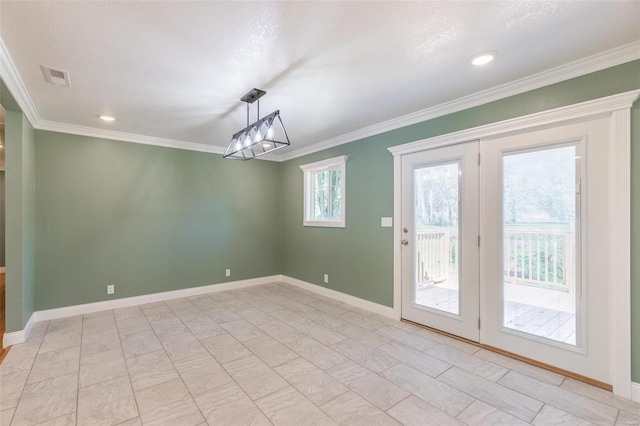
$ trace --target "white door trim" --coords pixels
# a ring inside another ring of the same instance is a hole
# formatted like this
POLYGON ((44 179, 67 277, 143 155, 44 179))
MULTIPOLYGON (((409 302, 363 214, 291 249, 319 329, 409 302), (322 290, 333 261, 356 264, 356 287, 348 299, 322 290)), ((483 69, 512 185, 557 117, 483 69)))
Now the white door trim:
POLYGON ((631 354, 630 255, 630 148, 631 142, 630 119, 630 110, 633 104, 640 96, 640 89, 615 95, 485 125, 388 148, 394 157, 394 215, 395 219, 394 234, 394 312, 398 319, 401 315, 401 231, 398 218, 402 217, 402 200, 401 195, 402 155, 473 140, 504 135, 601 117, 609 117, 611 121, 611 140, 615 147, 612 169, 614 173, 611 191, 614 195, 615 201, 611 207, 611 218, 614 231, 614 244, 611 257, 616 272, 613 280, 612 309, 613 315, 610 332, 612 349, 612 382, 614 394, 631 399, 631 354))

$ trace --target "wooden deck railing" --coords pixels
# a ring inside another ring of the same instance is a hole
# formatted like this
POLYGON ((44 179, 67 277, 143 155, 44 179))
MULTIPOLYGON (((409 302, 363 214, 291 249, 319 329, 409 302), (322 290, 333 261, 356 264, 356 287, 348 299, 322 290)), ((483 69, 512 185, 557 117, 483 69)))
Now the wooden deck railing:
POLYGON ((575 264, 575 240, 573 231, 553 229, 527 228, 505 228, 503 239, 504 254, 503 265, 503 271, 506 282, 517 284, 526 283, 565 288, 569 291, 573 286, 573 268, 567 266, 575 264))
MULTIPOLYGON (((567 267, 575 263, 575 243, 574 232, 560 229, 550 229, 514 227, 505 227, 503 240, 504 256, 503 271, 505 282, 516 284, 529 284, 553 287, 569 291, 573 290, 575 280, 573 267, 567 267)), ((417 278, 420 283, 436 283, 446 280, 451 272, 456 269, 459 256, 457 230, 446 228, 431 228, 417 230, 417 278)))

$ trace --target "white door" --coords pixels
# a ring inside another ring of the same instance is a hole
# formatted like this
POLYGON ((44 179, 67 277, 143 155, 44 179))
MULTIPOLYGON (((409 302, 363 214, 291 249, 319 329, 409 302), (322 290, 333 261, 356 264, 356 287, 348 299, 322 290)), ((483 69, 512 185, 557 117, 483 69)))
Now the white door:
POLYGON ((608 118, 487 140, 481 142, 481 306, 482 325, 480 338, 482 343, 533 359, 607 383, 611 383, 609 345, 610 297, 607 288, 612 275, 610 254, 613 236, 609 219, 612 200, 610 177, 611 159, 608 118))
POLYGON ((402 156, 402 317, 453 334, 475 341, 479 338, 478 191, 478 141, 402 156))

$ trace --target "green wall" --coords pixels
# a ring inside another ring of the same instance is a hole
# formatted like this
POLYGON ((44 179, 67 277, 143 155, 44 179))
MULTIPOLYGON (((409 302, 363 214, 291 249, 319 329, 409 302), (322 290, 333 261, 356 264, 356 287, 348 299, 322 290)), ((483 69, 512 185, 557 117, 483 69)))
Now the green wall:
POLYGON ((36 287, 35 308, 39 310, 279 274, 281 269, 279 163, 265 161, 244 162, 223 160, 219 155, 77 136, 38 130, 36 134, 36 287), (106 296, 107 284, 115 284, 115 295, 106 296), (231 277, 225 277, 226 268, 231 269, 231 277))
MULTIPOLYGON (((288 161, 282 164, 283 193, 282 200, 283 227, 282 232, 283 256, 283 274, 388 306, 393 306, 393 245, 391 228, 380 228, 380 217, 393 215, 393 160, 388 147, 593 99, 640 88, 640 61, 635 61, 501 100, 381 134, 288 161), (302 226, 302 172, 299 165, 327 159, 339 155, 348 155, 346 198, 346 228, 316 228, 302 226), (329 274, 329 285, 323 284, 323 273, 329 274)), ((633 246, 632 259, 637 259, 640 247, 640 226, 638 216, 640 209, 640 147, 640 115, 637 102, 633 111, 633 209, 633 246)), ((640 308, 640 261, 632 261, 633 361, 633 379, 640 383, 640 336, 640 308)))
POLYGON ((5 190, 6 202, 5 219, 7 224, 6 231, 6 327, 8 332, 22 330, 34 310, 35 215, 35 178, 34 155, 34 131, 25 116, 20 112, 7 109, 5 117, 5 146, 6 155, 5 190))

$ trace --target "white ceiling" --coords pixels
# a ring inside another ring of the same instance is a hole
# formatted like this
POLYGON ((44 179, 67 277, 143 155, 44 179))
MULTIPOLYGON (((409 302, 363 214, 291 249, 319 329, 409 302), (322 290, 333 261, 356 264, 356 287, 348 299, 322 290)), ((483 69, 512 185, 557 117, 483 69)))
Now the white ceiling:
POLYGON ((246 125, 245 107, 238 99, 254 86, 268 92, 261 102, 262 115, 278 108, 295 150, 602 52, 640 39, 640 1, 601 2, 565 1, 452 2, 125 2, 0 1, 0 35, 42 120, 223 147, 233 133, 246 125), (40 64, 70 72, 71 88, 60 87, 44 82, 40 64), (497 50, 497 60, 481 69, 471 66, 469 57, 482 50, 497 50), (111 114, 118 119, 110 124, 97 119, 99 114, 111 114))

